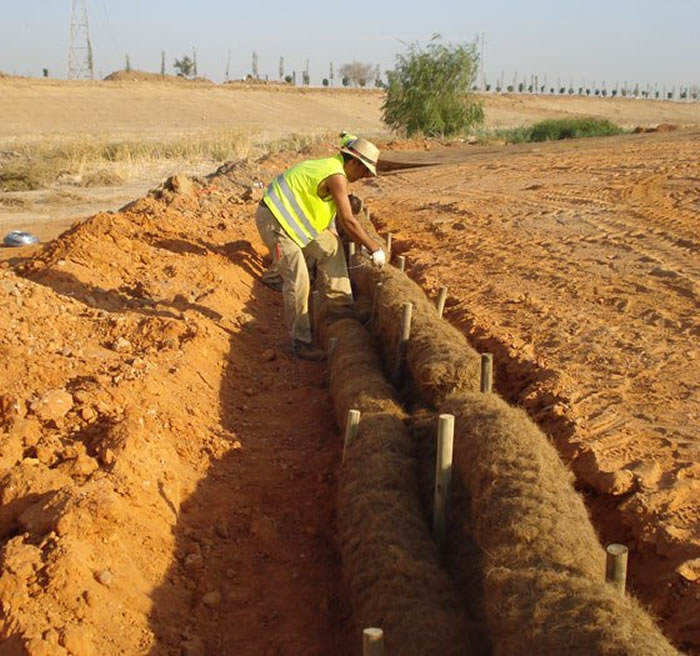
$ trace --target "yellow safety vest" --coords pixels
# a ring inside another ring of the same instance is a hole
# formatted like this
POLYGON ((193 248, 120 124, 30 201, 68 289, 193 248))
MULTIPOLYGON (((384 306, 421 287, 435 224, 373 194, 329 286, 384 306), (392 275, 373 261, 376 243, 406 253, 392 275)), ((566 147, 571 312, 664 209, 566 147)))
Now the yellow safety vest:
POLYGON ((295 165, 273 180, 268 186, 263 198, 265 203, 289 237, 302 248, 315 238, 330 225, 336 215, 336 205, 332 198, 323 199, 318 196, 318 188, 322 181, 332 175, 340 174, 345 176, 342 154, 318 160, 308 160, 295 165))

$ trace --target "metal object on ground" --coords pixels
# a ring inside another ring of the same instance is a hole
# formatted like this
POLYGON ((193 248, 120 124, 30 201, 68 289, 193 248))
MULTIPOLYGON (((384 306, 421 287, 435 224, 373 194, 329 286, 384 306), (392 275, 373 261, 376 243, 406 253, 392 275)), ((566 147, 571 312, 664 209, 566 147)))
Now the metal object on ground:
POLYGON ((35 244, 39 243, 39 239, 35 235, 23 231, 15 230, 8 233, 3 240, 3 245, 8 246, 22 246, 35 244))

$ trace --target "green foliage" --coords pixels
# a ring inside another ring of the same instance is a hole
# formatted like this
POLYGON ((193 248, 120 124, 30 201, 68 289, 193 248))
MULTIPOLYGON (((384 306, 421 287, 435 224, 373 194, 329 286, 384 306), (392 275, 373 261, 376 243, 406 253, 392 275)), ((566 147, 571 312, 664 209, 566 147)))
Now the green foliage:
POLYGON ((494 139, 512 144, 538 142, 564 139, 615 135, 624 133, 623 129, 607 120, 587 117, 579 118, 555 119, 542 121, 532 126, 526 126, 509 129, 495 130, 481 136, 480 141, 487 142, 494 139))
POLYGON ((535 142, 573 138, 617 135, 623 132, 621 128, 606 119, 587 117, 580 118, 554 119, 543 121, 532 126, 530 140, 535 142))
POLYGON ((410 45, 407 54, 398 55, 395 70, 387 72, 388 84, 386 99, 382 107, 384 122, 392 128, 410 135, 421 133, 427 136, 446 136, 466 132, 471 126, 483 123, 484 116, 482 104, 474 98, 470 90, 476 77, 478 66, 478 57, 475 44, 442 45, 436 35, 425 49, 416 44, 410 45))
POLYGON ((188 56, 183 56, 183 58, 179 60, 176 59, 174 63, 174 68, 178 71, 177 75, 180 77, 188 77, 192 75, 196 72, 194 60, 188 56))

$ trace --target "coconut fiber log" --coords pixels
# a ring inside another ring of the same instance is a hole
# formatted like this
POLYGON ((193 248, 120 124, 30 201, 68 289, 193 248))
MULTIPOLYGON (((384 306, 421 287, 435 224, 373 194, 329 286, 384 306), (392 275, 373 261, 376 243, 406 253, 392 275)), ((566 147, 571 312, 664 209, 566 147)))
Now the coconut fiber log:
POLYGON ((411 439, 404 424, 405 417, 381 371, 381 366, 366 330, 356 320, 344 319, 331 324, 328 336, 339 339, 330 366, 330 385, 339 425, 343 427, 348 409, 355 408, 362 412, 357 436, 346 447, 344 462, 339 477, 338 502, 338 532, 344 572, 347 579, 355 618, 360 627, 377 626, 384 630, 387 653, 409 656, 483 654, 477 628, 467 621, 459 592, 439 563, 436 547, 430 535, 417 487, 417 468, 411 439))
POLYGON ((368 265, 352 270, 353 280, 359 293, 373 299, 378 281, 382 283, 376 299, 372 301, 376 308, 374 328, 380 340, 384 359, 390 371, 394 370, 401 325, 402 305, 406 302, 414 303, 410 338, 406 350, 406 363, 407 371, 424 401, 434 408, 455 390, 478 391, 480 383, 480 356, 467 343, 463 334, 438 315, 435 305, 428 300, 420 287, 403 273, 391 266, 378 270, 368 265))
POLYGON ((604 581, 604 555, 580 495, 573 488, 572 475, 561 462, 555 449, 522 410, 512 408, 494 394, 459 393, 442 405, 439 411, 455 415, 454 473, 463 483, 471 502, 471 530, 484 558, 484 604, 494 655, 531 653, 541 655, 567 654, 660 655, 677 653, 664 637, 651 619, 632 599, 620 595, 604 581))

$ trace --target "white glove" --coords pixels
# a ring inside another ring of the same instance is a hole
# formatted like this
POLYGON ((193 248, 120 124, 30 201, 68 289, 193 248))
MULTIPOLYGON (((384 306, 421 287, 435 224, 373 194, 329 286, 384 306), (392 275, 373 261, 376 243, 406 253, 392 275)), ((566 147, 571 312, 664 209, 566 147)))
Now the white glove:
POLYGON ((375 267, 381 268, 385 265, 386 261, 386 256, 384 251, 380 248, 373 252, 371 256, 372 262, 375 267))

